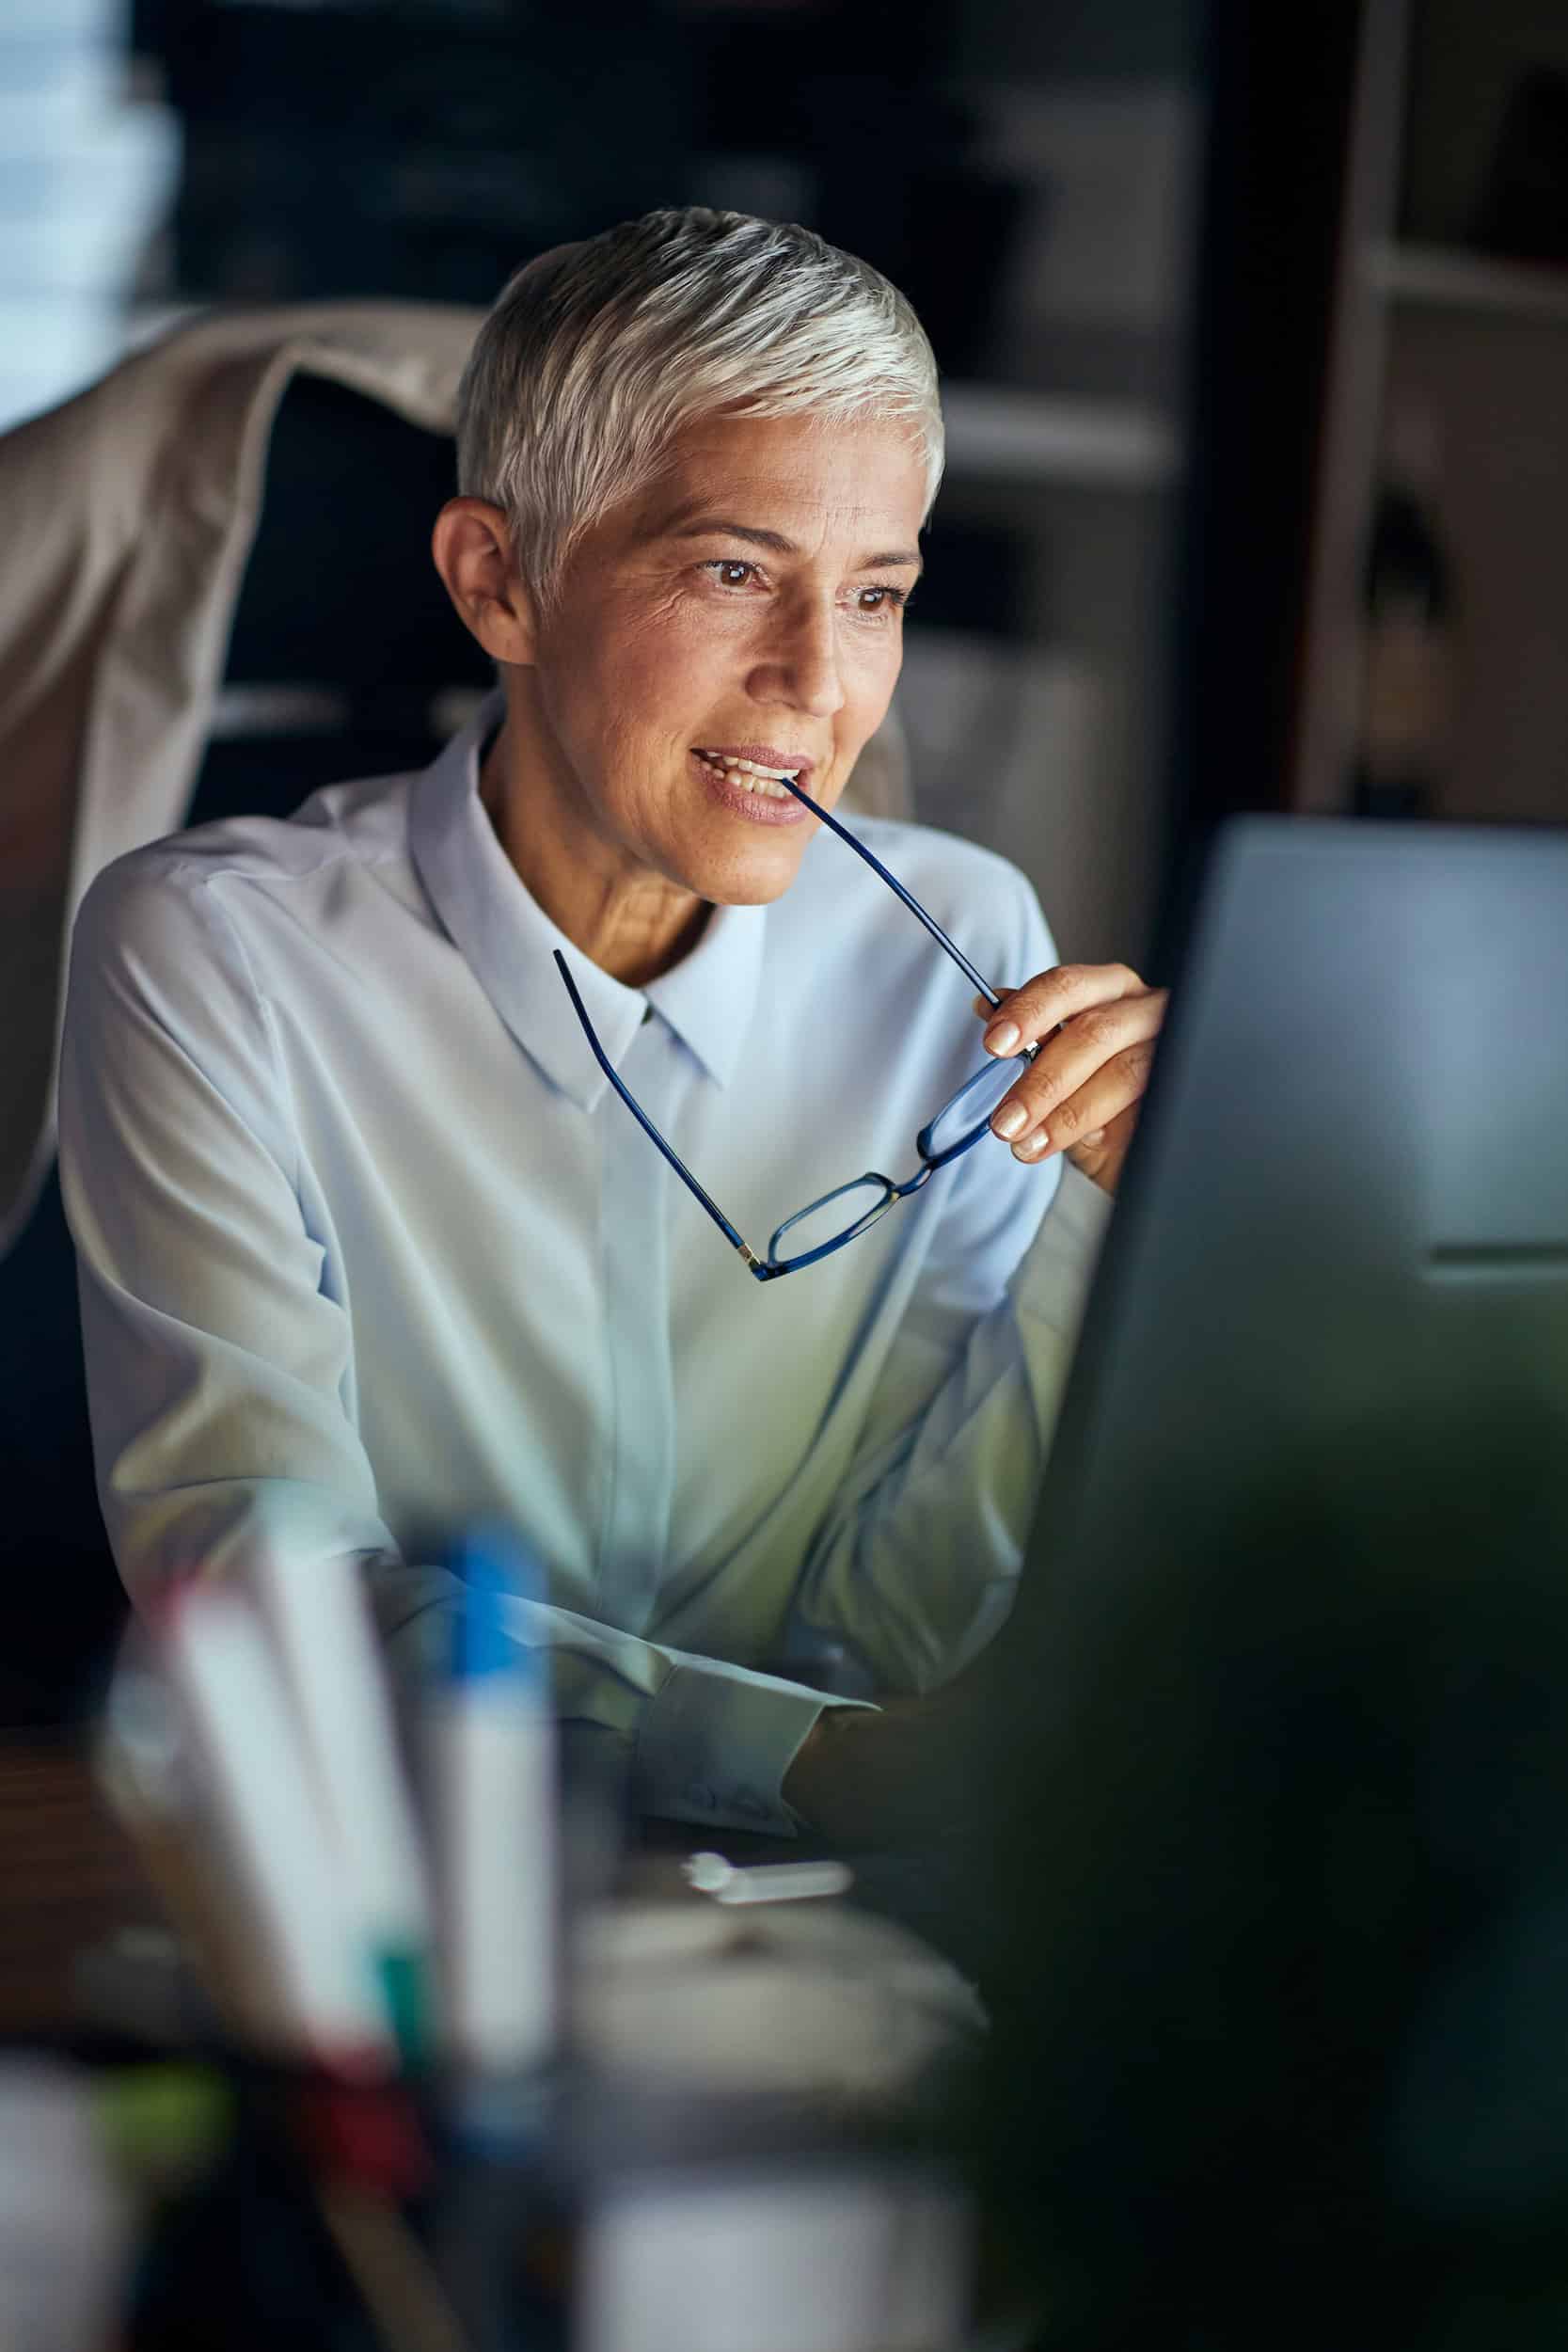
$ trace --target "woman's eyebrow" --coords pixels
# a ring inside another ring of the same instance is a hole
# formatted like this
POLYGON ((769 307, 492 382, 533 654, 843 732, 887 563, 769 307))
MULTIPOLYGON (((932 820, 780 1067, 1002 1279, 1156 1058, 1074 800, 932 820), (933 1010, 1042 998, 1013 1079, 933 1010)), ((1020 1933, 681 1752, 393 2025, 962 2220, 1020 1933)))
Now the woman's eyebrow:
POLYGON ((799 552, 798 546, 784 534, 724 517, 705 515, 678 522, 670 529, 666 535, 682 539, 716 535, 732 536, 778 553, 794 554, 799 552))
MULTIPOLYGON (((784 534, 725 517, 705 516, 674 523, 663 535, 682 539, 717 535, 731 536, 771 551, 787 555, 800 553, 798 546, 784 534)), ((864 569, 893 566, 912 566, 918 573, 923 567, 919 551, 904 549, 870 553, 859 558, 854 568, 864 569)))

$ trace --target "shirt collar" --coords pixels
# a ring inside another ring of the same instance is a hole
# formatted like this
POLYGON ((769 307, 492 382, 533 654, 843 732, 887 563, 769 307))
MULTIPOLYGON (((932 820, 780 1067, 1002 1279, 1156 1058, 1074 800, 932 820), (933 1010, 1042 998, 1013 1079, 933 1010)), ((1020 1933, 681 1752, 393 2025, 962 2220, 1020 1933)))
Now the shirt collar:
POLYGON ((649 1006, 721 1086, 732 1081, 739 1063, 761 982, 767 909, 715 907, 697 946, 678 965, 639 992, 603 972, 568 940, 530 894, 501 848, 479 796, 480 755, 505 713, 499 691, 417 779, 410 803, 409 837, 413 862, 438 918, 510 1032, 552 1083, 586 1111, 594 1109, 609 1086, 582 1032, 552 958, 558 948, 565 957, 606 1055, 618 1072, 649 1006))

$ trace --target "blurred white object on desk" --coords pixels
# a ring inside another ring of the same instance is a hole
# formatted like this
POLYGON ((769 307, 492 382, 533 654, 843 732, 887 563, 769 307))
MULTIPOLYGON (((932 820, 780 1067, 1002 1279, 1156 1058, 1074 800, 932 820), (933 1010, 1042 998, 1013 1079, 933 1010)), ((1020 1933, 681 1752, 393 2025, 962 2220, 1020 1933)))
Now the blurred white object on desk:
POLYGON ((590 2065, 608 2074, 675 2090, 790 2096, 857 2105, 895 2103, 914 2090, 925 2070, 969 2048, 985 2029, 985 2014, 972 1986, 933 1948, 893 1923, 832 1900, 725 1907, 688 1898, 623 1901, 590 1911, 578 1925, 572 1973, 575 2044, 590 2065))
POLYGON ((788 2173, 759 2171, 752 2177, 654 2176, 613 2192, 591 2217, 583 2240, 574 2352, 958 2352, 967 2323, 973 2266, 971 2214, 966 2201, 943 2176, 906 2168, 831 2164, 788 2173))
POLYGON ((682 1866, 684 1878, 693 1890, 727 1906, 831 1898, 847 1894, 853 1883, 852 1873, 845 1864, 831 1860, 743 1867, 736 1867, 718 1853, 705 1851, 694 1854, 682 1866))
POLYGON ((0 2061, 0 2340, 7 2352, 103 2352, 115 2339, 136 2240, 130 2199, 111 2172, 97 2134, 92 2081, 86 2074, 58 2061, 25 2055, 0 2061))

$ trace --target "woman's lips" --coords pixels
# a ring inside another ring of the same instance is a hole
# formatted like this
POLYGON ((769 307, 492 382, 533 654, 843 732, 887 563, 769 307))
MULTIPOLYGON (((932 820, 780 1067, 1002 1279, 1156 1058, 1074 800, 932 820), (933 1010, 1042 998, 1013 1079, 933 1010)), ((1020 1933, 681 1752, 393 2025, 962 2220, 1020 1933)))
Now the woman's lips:
POLYGON ((696 751, 690 751, 688 758, 712 800, 732 813, 762 825, 786 826, 805 821, 808 813, 801 803, 784 789, 780 797, 748 790, 743 784, 717 769, 696 751))
POLYGON ((749 741, 736 743, 701 743, 692 747, 701 753, 722 760, 728 758, 751 762, 761 768, 791 773, 803 785, 809 787, 817 761, 803 753, 766 743, 749 741))

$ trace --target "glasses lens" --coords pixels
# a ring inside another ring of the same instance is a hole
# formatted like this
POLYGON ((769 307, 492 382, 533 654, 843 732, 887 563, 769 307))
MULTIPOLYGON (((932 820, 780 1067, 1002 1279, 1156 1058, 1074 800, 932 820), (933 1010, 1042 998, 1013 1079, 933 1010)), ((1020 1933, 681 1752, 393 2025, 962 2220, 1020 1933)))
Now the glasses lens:
POLYGON ((938 1114, 920 1138, 921 1150, 930 1158, 940 1158, 978 1135, 1027 1066, 1024 1060, 991 1060, 958 1091, 938 1114))
POLYGON ((790 1263, 843 1237, 890 1202, 893 1196, 886 1180, 873 1176, 855 1181, 805 1209, 778 1229, 770 1246, 770 1254, 777 1264, 790 1263))

